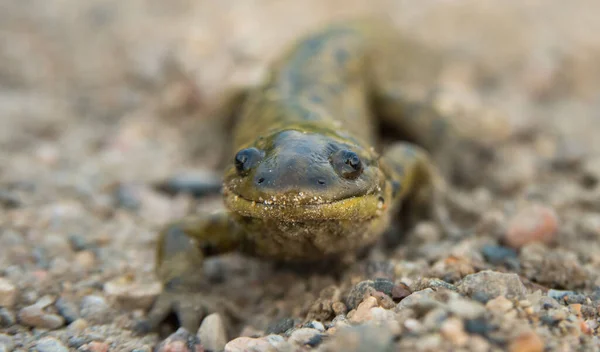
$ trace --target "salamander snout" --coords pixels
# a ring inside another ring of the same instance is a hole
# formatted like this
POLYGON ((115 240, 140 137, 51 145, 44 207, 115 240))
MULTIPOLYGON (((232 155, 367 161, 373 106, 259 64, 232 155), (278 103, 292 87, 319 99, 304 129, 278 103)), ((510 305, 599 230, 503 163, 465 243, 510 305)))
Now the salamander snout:
POLYGON ((374 161, 376 155, 366 150, 354 141, 344 139, 333 132, 324 129, 317 132, 309 132, 297 130, 284 130, 262 137, 250 145, 238 150, 233 158, 232 163, 224 182, 230 190, 244 199, 257 201, 277 199, 282 202, 286 199, 301 203, 320 202, 329 202, 366 194, 376 189, 380 181, 379 169, 374 161))

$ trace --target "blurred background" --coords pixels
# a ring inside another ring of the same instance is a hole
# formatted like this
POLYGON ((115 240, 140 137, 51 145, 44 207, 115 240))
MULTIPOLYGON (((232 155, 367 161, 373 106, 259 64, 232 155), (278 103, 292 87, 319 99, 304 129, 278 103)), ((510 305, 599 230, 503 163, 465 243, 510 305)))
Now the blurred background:
POLYGON ((210 168, 216 164, 221 141, 203 130, 210 129, 211 110, 220 102, 223 92, 231 87, 252 85, 259 81, 267 64, 295 37, 329 20, 374 15, 389 15, 399 27, 433 45, 462 52, 467 63, 456 68, 455 76, 478 87, 481 93, 500 103, 519 127, 536 125, 566 133, 578 134, 579 147, 596 148, 597 143, 586 126, 598 115, 600 75, 600 39, 597 35, 600 25, 595 15, 600 9, 596 1, 565 2, 558 0, 508 1, 497 2, 469 0, 387 1, 302 1, 236 0, 220 1, 94 0, 83 2, 75 0, 29 0, 25 1, 3 1, 0 6, 0 93, 0 175, 4 178, 36 175, 48 166, 69 165, 69 174, 102 174, 122 179, 154 178, 187 163, 200 163, 210 168), (468 61, 484 67, 478 73, 468 66, 468 61))

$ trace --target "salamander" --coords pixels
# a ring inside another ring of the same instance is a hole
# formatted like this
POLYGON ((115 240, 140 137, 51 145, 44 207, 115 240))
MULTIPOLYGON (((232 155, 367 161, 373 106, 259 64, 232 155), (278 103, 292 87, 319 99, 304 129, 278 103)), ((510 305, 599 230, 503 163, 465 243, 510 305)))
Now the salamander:
POLYGON ((235 251, 267 259, 290 262, 317 261, 344 256, 369 246, 379 239, 403 204, 424 204, 445 230, 452 225, 444 215, 446 187, 438 165, 452 163, 445 158, 434 159, 431 155, 436 150, 453 148, 463 136, 441 103, 437 82, 445 64, 444 57, 416 40, 403 36, 391 27, 370 21, 351 21, 331 24, 300 39, 271 67, 263 83, 248 90, 235 108, 237 114, 231 138, 233 151, 224 174, 222 192, 226 211, 196 214, 167 225, 159 235, 157 254, 157 275, 165 286, 142 325, 146 331, 153 328, 172 310, 177 314, 181 325, 190 331, 196 331, 201 319, 200 310, 205 308, 197 283, 202 280, 202 261, 208 256, 235 251), (406 138, 381 150, 381 126, 406 138))

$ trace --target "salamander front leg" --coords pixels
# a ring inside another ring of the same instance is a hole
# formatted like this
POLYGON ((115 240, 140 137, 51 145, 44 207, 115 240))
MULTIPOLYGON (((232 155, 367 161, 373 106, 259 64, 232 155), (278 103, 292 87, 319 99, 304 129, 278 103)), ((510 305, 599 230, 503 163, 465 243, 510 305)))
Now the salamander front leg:
POLYGON ((204 315, 212 311, 222 311, 224 307, 228 314, 232 312, 226 304, 207 297, 200 293, 200 284, 203 279, 203 262, 205 257, 235 250, 239 247, 243 234, 224 211, 216 214, 204 214, 182 219, 167 226, 160 233, 157 248, 157 263, 156 272, 163 285, 163 291, 155 302, 146 319, 137 323, 135 330, 142 334, 154 330, 171 313, 175 313, 181 326, 193 333, 197 330, 204 315))
POLYGON ((401 142, 392 145, 384 154, 381 159, 381 164, 388 178, 392 188, 393 203, 399 208, 405 201, 410 208, 409 218, 412 225, 422 216, 417 210, 425 208, 429 217, 433 218, 448 236, 457 236, 463 232, 450 218, 448 210, 448 204, 453 203, 451 194, 445 181, 431 161, 427 152, 422 148, 414 144, 401 142))

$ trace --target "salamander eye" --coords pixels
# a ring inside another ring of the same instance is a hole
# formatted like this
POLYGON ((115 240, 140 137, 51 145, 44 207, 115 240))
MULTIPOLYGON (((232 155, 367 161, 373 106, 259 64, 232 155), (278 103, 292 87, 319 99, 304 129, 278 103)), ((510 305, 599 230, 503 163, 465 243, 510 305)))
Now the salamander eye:
POLYGON ((360 176, 363 170, 363 164, 359 156, 354 152, 347 150, 340 150, 331 155, 330 160, 331 164, 339 175, 345 178, 350 179, 355 179, 360 176))
POLYGON ((248 172, 262 160, 264 153, 253 147, 240 150, 235 156, 234 161, 236 169, 241 176, 245 176, 248 172))

